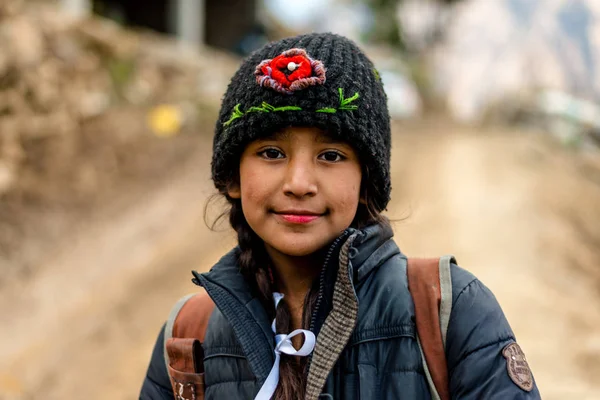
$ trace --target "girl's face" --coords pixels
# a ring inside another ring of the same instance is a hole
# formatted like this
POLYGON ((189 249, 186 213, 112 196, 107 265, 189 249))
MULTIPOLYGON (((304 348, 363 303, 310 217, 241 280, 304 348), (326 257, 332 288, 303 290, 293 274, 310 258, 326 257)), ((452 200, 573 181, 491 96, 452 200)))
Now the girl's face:
POLYGON ((353 221, 359 204, 361 180, 361 167, 356 153, 348 144, 331 139, 321 130, 314 128, 288 128, 271 137, 254 141, 245 148, 240 160, 240 185, 231 188, 227 193, 233 198, 241 199, 243 213, 250 227, 271 249, 289 256, 304 256, 312 254, 327 245, 342 233, 353 221))

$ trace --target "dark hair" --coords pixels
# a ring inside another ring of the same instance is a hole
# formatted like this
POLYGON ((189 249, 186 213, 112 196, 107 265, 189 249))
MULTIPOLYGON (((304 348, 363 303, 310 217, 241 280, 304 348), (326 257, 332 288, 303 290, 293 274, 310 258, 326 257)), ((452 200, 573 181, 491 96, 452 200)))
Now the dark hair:
MULTIPOLYGON (((231 198, 226 191, 233 184, 239 184, 239 178, 235 178, 236 182, 215 182, 220 192, 213 197, 224 197, 230 205, 229 209, 221 214, 210 224, 207 219, 209 201, 206 205, 204 215, 206 224, 212 229, 228 215, 231 227, 237 232, 239 249, 238 260, 241 272, 252 289, 260 300, 268 314, 270 319, 276 318, 276 328, 277 332, 289 333, 290 329, 291 317, 290 311, 285 301, 281 302, 276 311, 272 295, 274 287, 269 275, 270 261, 264 247, 264 242, 249 226, 242 211, 241 200, 231 198)), ((280 380, 273 399, 282 400, 301 399, 305 397, 308 361, 307 357, 293 357, 282 354, 280 365, 280 380)), ((362 200, 359 204, 356 215, 351 226, 358 229, 373 224, 389 224, 388 220, 378 210, 375 202, 370 199, 366 190, 369 179, 368 169, 363 168, 361 191, 362 200)), ((314 284, 305 297, 302 320, 302 329, 309 329, 311 316, 318 294, 318 280, 314 284)))

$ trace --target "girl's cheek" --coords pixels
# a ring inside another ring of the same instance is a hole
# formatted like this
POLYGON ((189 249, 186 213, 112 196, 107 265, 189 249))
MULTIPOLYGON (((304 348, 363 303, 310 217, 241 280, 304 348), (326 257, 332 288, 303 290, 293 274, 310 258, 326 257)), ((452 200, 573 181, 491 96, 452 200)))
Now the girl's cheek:
POLYGON ((333 178, 331 183, 335 186, 340 193, 348 194, 346 195, 350 196, 354 196, 355 193, 359 193, 362 174, 354 168, 342 171, 333 178))
POLYGON ((243 192, 247 193, 254 192, 258 187, 259 189, 262 183, 267 183, 269 174, 266 173, 261 167, 260 163, 251 162, 247 162, 242 166, 240 176, 240 182, 243 189, 243 192))

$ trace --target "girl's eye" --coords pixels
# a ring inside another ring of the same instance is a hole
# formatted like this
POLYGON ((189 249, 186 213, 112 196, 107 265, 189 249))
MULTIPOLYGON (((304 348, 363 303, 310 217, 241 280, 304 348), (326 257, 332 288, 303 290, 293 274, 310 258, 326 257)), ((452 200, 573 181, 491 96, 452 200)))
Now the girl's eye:
POLYGON ((345 158, 341 154, 335 151, 328 151, 323 153, 319 156, 319 157, 328 162, 338 162, 343 160, 345 158))
POLYGON ((278 159, 283 158, 283 153, 280 151, 276 149, 267 149, 260 152, 259 153, 260 156, 267 159, 278 159))

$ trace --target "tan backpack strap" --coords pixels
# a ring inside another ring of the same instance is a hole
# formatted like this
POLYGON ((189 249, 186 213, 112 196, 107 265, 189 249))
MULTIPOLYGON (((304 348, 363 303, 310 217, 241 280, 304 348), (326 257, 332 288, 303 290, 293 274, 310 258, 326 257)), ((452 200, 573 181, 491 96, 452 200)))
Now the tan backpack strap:
POLYGON ((205 290, 195 294, 186 296, 179 300, 171 311, 165 327, 164 338, 164 354, 166 366, 171 382, 175 399, 184 399, 200 400, 204 399, 204 369, 203 365, 204 353, 202 346, 210 318, 214 308, 214 303, 205 290))
POLYGON ((439 267, 440 289, 441 298, 440 303, 440 325, 444 347, 446 347, 446 338, 452 307, 452 283, 450 269, 450 263, 456 263, 455 257, 449 255, 445 255, 439 259, 439 267))
POLYGON ((179 338, 196 338, 202 343, 204 340, 210 317, 215 307, 214 303, 206 291, 203 288, 200 292, 192 296, 183 304, 174 322, 172 336, 179 338))
POLYGON ((450 263, 454 259, 450 256, 446 256, 439 259, 409 259, 407 268, 408 284, 415 307, 415 316, 418 340, 419 345, 423 359, 423 363, 432 396, 436 400, 450 400, 449 382, 445 350, 446 335, 452 306, 452 288, 450 272, 450 263))
POLYGON ((175 400, 187 399, 188 400, 204 400, 204 373, 198 370, 198 365, 202 365, 203 359, 203 353, 201 344, 197 339, 191 338, 170 338, 167 344, 167 351, 169 355, 170 363, 167 367, 174 395, 175 400))
POLYGON ((181 309, 189 299, 196 294, 189 294, 178 300, 171 310, 169 316, 165 325, 164 332, 163 353, 166 367, 168 372, 169 362, 169 355, 167 349, 167 341, 173 337, 173 327, 176 319, 181 309))

